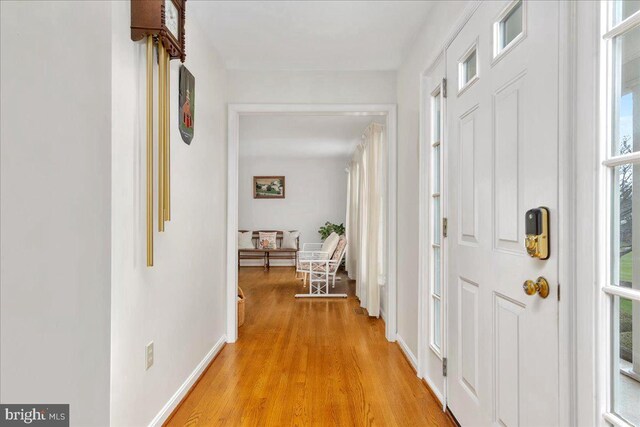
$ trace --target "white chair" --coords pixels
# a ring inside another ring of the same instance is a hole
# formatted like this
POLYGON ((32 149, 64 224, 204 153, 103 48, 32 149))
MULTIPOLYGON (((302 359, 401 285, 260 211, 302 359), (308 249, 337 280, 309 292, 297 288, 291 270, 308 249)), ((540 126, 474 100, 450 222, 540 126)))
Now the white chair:
POLYGON ((316 260, 325 260, 331 257, 327 251, 322 251, 322 247, 323 243, 303 243, 303 250, 298 252, 298 259, 296 262, 296 278, 302 279, 305 287, 307 281, 308 271, 310 268, 309 261, 316 260), (302 277, 298 277, 298 273, 302 273, 302 277))
POLYGON ((336 248, 330 256, 327 251, 317 250, 307 250, 317 246, 310 246, 304 245, 303 250, 299 254, 299 259, 297 265, 297 272, 301 272, 305 274, 305 286, 307 276, 309 279, 309 292, 305 294, 296 294, 296 298, 307 297, 336 297, 347 298, 347 293, 337 294, 329 294, 329 283, 330 279, 332 283, 332 288, 335 288, 336 273, 344 257, 347 246, 347 242, 345 236, 340 236, 336 248))
MULTIPOLYGON (((303 246, 303 250, 298 252, 298 258, 306 261, 313 260, 326 260, 331 258, 338 244, 340 237, 337 233, 333 232, 321 243, 305 243, 303 246)), ((309 265, 306 263, 301 264, 296 261, 296 278, 299 272, 303 273, 304 284, 306 287, 306 282, 308 274, 309 265)))

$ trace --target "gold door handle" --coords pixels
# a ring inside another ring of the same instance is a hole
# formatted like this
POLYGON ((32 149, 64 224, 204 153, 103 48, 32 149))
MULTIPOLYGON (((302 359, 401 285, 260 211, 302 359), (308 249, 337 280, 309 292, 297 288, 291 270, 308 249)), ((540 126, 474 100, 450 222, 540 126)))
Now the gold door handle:
POLYGON ((549 294, 549 286, 547 280, 543 277, 538 277, 537 281, 528 280, 524 282, 523 287, 524 292, 528 295, 533 295, 538 293, 541 298, 546 298, 549 294))

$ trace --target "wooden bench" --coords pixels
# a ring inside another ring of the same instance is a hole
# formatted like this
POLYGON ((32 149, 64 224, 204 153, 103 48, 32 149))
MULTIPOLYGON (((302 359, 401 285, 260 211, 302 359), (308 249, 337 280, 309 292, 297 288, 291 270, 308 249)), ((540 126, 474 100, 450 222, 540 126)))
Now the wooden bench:
MULTIPOLYGON (((263 260, 265 272, 270 268, 270 260, 278 260, 282 259, 293 260, 297 265, 299 246, 299 237, 296 238, 296 248, 282 248, 283 232, 276 230, 258 230, 252 232, 252 240, 254 247, 257 247, 260 232, 276 232, 276 249, 238 249, 238 269, 241 265, 241 260, 263 260)), ((239 232, 245 232, 249 230, 239 230, 239 232)))

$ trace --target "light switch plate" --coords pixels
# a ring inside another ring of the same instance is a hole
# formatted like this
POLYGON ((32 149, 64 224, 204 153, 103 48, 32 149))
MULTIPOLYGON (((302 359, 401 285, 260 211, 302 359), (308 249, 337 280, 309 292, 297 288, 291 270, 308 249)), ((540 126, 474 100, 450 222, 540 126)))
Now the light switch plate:
POLYGON ((153 341, 148 344, 147 345, 145 349, 145 370, 147 370, 153 365, 154 361, 154 345, 153 341))

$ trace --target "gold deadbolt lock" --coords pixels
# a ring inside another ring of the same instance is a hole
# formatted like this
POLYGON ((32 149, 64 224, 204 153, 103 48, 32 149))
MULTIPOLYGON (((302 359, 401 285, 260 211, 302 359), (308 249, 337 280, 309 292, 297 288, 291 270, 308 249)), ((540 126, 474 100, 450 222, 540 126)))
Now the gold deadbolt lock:
POLYGON ((524 292, 528 295, 533 295, 538 293, 541 298, 546 298, 549 294, 549 286, 547 280, 543 277, 538 277, 537 281, 528 280, 524 282, 523 287, 524 292))
POLYGON ((544 260, 549 259, 549 212, 547 208, 543 207, 528 210, 526 213, 525 220, 525 231, 526 235, 525 240, 525 246, 530 257, 537 258, 544 260))

